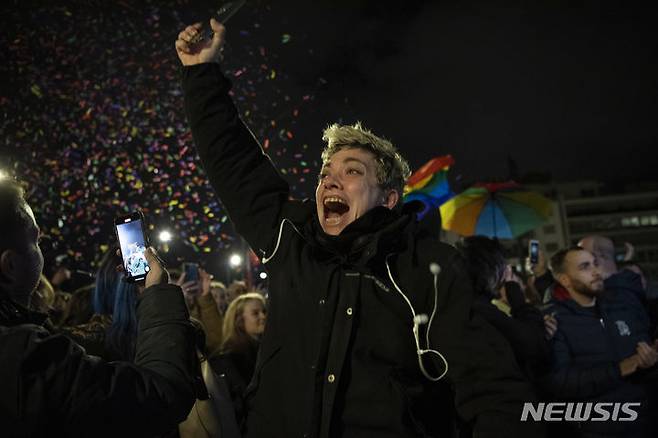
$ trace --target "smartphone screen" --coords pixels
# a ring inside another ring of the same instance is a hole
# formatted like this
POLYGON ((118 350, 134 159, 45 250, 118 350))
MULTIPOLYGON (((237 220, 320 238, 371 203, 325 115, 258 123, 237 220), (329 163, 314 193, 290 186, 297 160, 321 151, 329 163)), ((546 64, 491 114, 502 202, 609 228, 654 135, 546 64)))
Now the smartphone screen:
POLYGON ((137 212, 130 215, 119 218, 115 221, 116 230, 121 252, 124 267, 128 281, 137 281, 145 278, 149 270, 149 267, 144 254, 147 246, 143 224, 143 219, 141 213, 137 212))
POLYGON ((529 253, 530 261, 533 265, 538 263, 539 251, 539 242, 536 240, 531 240, 529 243, 529 253))
POLYGON ((199 265, 195 263, 184 263, 185 281, 198 281, 199 279, 198 268, 199 270, 199 265))

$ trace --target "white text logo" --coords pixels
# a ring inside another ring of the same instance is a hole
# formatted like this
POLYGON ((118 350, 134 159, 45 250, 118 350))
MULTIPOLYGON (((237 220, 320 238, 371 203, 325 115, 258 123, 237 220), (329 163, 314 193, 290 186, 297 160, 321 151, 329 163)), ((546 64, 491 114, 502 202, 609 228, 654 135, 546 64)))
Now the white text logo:
POLYGON ((553 422, 560 421, 635 421, 638 417, 638 412, 632 407, 638 407, 642 404, 638 402, 634 403, 629 402, 623 403, 602 402, 598 403, 586 402, 559 402, 543 403, 536 404, 530 403, 524 403, 524 405, 521 417, 521 421, 528 421, 529 416, 532 421, 549 421, 553 422))

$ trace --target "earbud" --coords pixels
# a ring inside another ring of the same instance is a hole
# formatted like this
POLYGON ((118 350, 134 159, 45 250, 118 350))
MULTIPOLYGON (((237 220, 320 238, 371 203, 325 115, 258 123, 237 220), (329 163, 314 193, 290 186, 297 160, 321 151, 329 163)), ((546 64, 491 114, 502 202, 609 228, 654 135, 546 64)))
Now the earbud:
POLYGON ((425 314, 419 314, 414 317, 414 324, 417 325, 422 325, 427 323, 429 319, 427 315, 425 314))
POLYGON ((433 262, 429 264, 429 268, 430 272, 434 275, 439 275, 441 271, 441 268, 438 263, 433 262))

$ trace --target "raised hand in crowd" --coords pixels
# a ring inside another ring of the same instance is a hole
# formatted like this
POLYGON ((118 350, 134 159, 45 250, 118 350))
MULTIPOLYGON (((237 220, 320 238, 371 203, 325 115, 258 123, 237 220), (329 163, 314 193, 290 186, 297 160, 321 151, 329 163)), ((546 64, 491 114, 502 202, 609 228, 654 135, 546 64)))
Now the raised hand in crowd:
POLYGON ((200 290, 200 286, 199 281, 194 280, 190 281, 185 281, 186 277, 186 273, 184 271, 174 283, 181 287, 186 299, 190 301, 198 294, 200 290))
POLYGON ((526 272, 532 273, 533 276, 538 277, 542 276, 546 273, 548 269, 546 257, 544 252, 541 248, 538 251, 538 260, 536 264, 533 264, 530 259, 530 257, 526 257, 525 262, 526 272))
MULTIPOLYGON (((164 263, 157 254, 156 248, 149 247, 145 250, 144 254, 150 269, 144 281, 145 282, 137 282, 137 289, 140 294, 147 288, 151 286, 170 283, 169 273, 164 266, 164 263)), ((116 266, 116 270, 120 272, 126 270, 122 264, 116 266)), ((121 253, 119 249, 117 249, 116 254, 121 258, 121 253)))
POLYGON ((198 273, 199 271, 199 282, 200 292, 201 296, 208 296, 211 292, 211 285, 213 276, 202 268, 199 268, 198 273))
POLYGON ((210 293, 213 276, 203 269, 199 267, 198 271, 199 275, 199 280, 185 281, 186 276, 184 271, 174 283, 180 286, 184 294, 187 299, 192 299, 198 295, 201 296, 206 296, 210 293))
POLYGON ((221 57, 221 52, 224 41, 225 27, 215 19, 211 19, 210 24, 213 34, 213 38, 195 43, 194 40, 203 28, 202 23, 196 23, 187 27, 179 33, 178 38, 175 43, 176 50, 182 65, 187 66, 211 62, 219 62, 221 57))
POLYGON ((169 282, 169 272, 164 268, 164 264, 157 254, 156 250, 152 247, 148 247, 145 252, 145 256, 150 268, 145 280, 145 289, 155 285, 166 284, 169 282))
POLYGON ((557 330, 558 325, 557 320, 553 314, 544 315, 545 334, 546 340, 551 340, 555 334, 557 330))
POLYGON ((505 283, 510 282, 517 283, 523 293, 525 289, 525 285, 519 277, 514 271, 511 265, 507 265, 503 274, 503 285, 500 290, 500 296, 502 301, 510 305, 508 298, 507 290, 504 285, 505 283))

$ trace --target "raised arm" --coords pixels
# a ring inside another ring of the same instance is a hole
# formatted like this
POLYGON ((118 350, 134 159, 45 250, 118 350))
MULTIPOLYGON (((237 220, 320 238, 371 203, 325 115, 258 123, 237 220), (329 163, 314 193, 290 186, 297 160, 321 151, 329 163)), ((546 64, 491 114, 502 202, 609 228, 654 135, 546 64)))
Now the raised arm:
POLYGON ((211 20, 214 35, 211 40, 195 44, 189 43, 200 28, 200 24, 189 26, 180 33, 176 45, 178 55, 183 65, 183 87, 185 98, 185 108, 199 156, 211 184, 225 207, 239 234, 243 235, 253 249, 269 252, 275 239, 281 217, 281 210, 289 195, 289 186, 281 177, 252 134, 242 121, 229 95, 230 83, 222 74, 218 63, 225 30, 218 22, 211 20))

